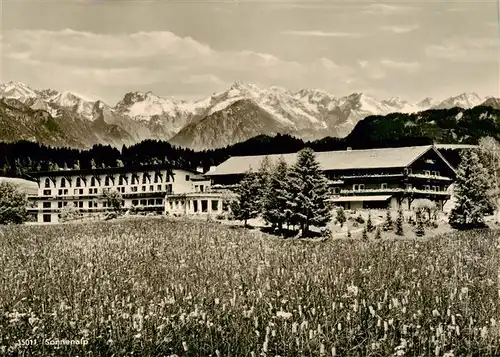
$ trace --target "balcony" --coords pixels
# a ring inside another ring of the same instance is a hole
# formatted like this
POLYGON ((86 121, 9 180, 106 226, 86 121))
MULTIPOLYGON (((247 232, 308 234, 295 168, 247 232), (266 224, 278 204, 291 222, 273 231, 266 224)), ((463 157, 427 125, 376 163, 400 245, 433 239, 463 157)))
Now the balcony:
POLYGON ((353 195, 374 194, 378 194, 389 193, 387 194, 401 193, 405 195, 417 194, 422 195, 432 195, 439 196, 448 197, 452 194, 450 192, 444 191, 427 190, 412 188, 404 189, 406 188, 376 188, 372 189, 350 190, 345 189, 340 191, 340 195, 353 195))
POLYGON ((211 190, 213 191, 197 192, 191 192, 185 193, 171 194, 167 195, 167 199, 174 199, 197 198, 204 198, 211 199, 209 198, 225 199, 229 199, 235 197, 235 194, 231 192, 227 191, 215 191, 211 190))
POLYGON ((395 173, 391 174, 387 173, 389 174, 373 174, 353 175, 349 175, 343 176, 340 178, 344 179, 348 179, 367 178, 397 178, 404 177, 404 174, 400 173, 395 173))
POLYGON ((327 183, 329 186, 340 185, 344 184, 344 181, 339 179, 331 179, 333 180, 328 180, 327 183))
POLYGON ((450 182, 454 180, 453 179, 449 177, 443 176, 434 175, 416 174, 408 174, 407 177, 410 178, 416 178, 421 179, 434 180, 450 182))
POLYGON ((405 189, 401 188, 376 188, 374 189, 363 189, 353 190, 345 189, 340 191, 340 194, 347 195, 367 194, 378 193, 400 193, 405 191, 405 189))
POLYGON ((121 194, 123 198, 138 198, 157 197, 165 197, 165 195, 169 194, 166 190, 164 191, 155 191, 141 192, 143 191, 137 192, 129 192, 123 193, 121 194))

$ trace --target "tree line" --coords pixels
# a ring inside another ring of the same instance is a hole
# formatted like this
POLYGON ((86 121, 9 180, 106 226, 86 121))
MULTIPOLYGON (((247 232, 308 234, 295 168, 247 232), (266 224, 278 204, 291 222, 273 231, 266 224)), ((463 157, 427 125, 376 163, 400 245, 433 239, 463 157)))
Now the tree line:
MULTIPOLYGON (((168 163, 190 169, 201 167, 204 171, 208 171, 211 166, 216 166, 233 156, 283 154, 296 152, 308 146, 315 151, 345 150, 348 146, 354 149, 367 147, 367 142, 362 140, 351 140, 347 138, 336 138, 328 137, 315 141, 307 142, 287 134, 279 134, 274 137, 261 135, 240 143, 223 148, 199 151, 174 146, 166 141, 154 140, 146 140, 130 146, 123 145, 120 149, 109 145, 95 145, 91 148, 86 150, 63 147, 52 147, 29 141, 21 141, 13 143, 6 143, 0 142, 0 176, 13 177, 22 177, 31 172, 64 169, 82 169, 116 167, 119 162, 126 166, 162 163, 168 163)), ((393 147, 413 145, 422 145, 432 143, 430 139, 415 138, 413 139, 397 140, 380 142, 376 141, 368 143, 369 147, 393 147)))

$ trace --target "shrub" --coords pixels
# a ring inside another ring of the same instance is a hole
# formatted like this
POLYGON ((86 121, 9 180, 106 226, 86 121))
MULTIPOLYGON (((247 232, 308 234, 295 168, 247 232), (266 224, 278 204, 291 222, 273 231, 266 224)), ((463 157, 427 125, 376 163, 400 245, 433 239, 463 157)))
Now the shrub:
POLYGON ((79 209, 72 204, 70 202, 69 204, 61 209, 59 215, 60 213, 60 221, 62 222, 66 222, 71 221, 77 219, 80 215, 79 209))
POLYGON ((346 221, 346 217, 345 212, 343 208, 344 207, 338 207, 336 211, 336 217, 337 221, 340 225, 342 228, 346 221))
POLYGON ((359 223, 360 224, 364 224, 365 222, 365 221, 361 215, 360 213, 355 219, 355 221, 359 223))

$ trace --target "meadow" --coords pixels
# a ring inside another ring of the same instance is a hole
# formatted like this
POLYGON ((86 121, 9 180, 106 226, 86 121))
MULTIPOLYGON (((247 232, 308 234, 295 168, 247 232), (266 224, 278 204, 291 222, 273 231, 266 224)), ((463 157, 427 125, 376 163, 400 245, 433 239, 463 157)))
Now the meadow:
POLYGON ((12 226, 0 228, 0 355, 123 356, 479 356, 500 356, 500 249, 497 231, 482 231, 450 234, 432 238, 390 239, 366 242, 355 238, 312 241, 271 237, 257 231, 245 230, 212 222, 160 219, 139 219, 113 222, 100 222, 46 226, 12 226), (57 346, 43 341, 59 341, 64 339, 88 343, 57 346))

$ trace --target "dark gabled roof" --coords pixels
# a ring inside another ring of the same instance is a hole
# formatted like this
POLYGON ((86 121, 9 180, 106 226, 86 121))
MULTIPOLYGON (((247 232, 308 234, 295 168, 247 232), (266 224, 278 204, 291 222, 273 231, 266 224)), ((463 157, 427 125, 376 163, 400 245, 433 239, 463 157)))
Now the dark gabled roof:
POLYGON ((182 170, 197 174, 198 175, 203 175, 195 170, 177 167, 175 167, 170 164, 155 164, 153 165, 141 165, 133 166, 117 167, 107 168, 85 169, 81 169, 77 170, 73 169, 68 170, 46 171, 42 171, 29 173, 29 176, 33 177, 50 176, 73 176, 80 175, 103 174, 128 173, 133 172, 152 171, 166 169, 178 170, 182 170))
MULTIPOLYGON (((403 168, 408 166, 423 155, 430 150, 434 150, 453 171, 453 168, 431 144, 425 146, 421 146, 390 148, 366 149, 362 150, 350 150, 319 152, 315 153, 317 160, 324 171, 346 170, 353 169, 399 168, 403 168)), ((243 174, 250 169, 255 171, 259 169, 261 162, 266 155, 260 155, 258 156, 239 156, 231 157, 213 170, 204 174, 208 176, 226 175, 243 174)), ((267 155, 272 162, 276 161, 281 155, 289 165, 295 164, 297 157, 297 152, 292 154, 274 155, 267 155)))

